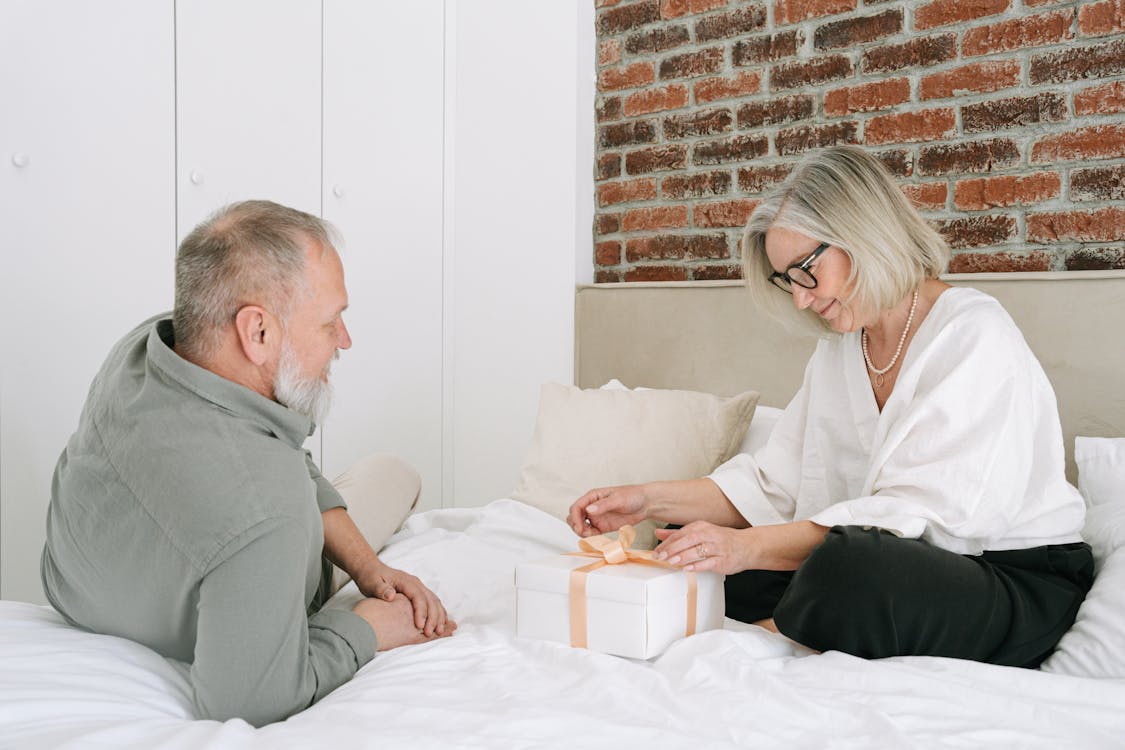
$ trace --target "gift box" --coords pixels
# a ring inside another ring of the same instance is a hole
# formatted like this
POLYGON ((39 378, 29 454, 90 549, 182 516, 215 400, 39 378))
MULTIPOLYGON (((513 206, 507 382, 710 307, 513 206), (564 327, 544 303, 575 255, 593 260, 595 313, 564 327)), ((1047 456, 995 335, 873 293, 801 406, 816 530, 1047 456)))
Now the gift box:
POLYGON ((690 572, 652 559, 651 552, 627 549, 632 540, 630 527, 624 527, 616 540, 605 535, 581 540, 582 552, 553 556, 519 564, 514 574, 517 591, 517 636, 559 642, 604 653, 646 660, 661 653, 674 641, 698 632, 722 628, 725 608, 723 575, 711 572, 690 572))

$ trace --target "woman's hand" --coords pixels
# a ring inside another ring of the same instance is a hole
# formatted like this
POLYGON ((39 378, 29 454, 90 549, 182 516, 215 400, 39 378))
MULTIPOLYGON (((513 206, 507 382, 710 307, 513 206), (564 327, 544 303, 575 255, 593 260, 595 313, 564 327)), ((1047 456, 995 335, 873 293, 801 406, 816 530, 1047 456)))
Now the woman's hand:
POLYGON ((727 575, 731 575, 750 568, 750 546, 747 532, 753 529, 735 529, 701 521, 695 521, 679 529, 657 529, 655 533, 662 542, 654 550, 656 559, 666 561, 690 571, 712 571, 727 575))
POLYGON ((602 488, 590 490, 572 504, 568 516, 568 521, 572 529, 580 536, 585 537, 614 531, 625 525, 635 525, 647 518, 648 502, 644 485, 625 485, 616 487, 602 488))

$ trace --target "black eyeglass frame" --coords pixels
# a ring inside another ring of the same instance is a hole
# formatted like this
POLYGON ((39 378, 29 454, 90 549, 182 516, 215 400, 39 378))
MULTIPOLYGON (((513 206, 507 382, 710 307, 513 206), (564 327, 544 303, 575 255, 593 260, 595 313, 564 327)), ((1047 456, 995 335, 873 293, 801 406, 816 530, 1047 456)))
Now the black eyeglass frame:
POLYGON ((817 285, 817 279, 808 269, 823 252, 830 247, 830 243, 822 243, 803 259, 788 266, 784 271, 771 273, 768 279, 775 287, 787 293, 793 294, 791 285, 795 284, 806 289, 814 289, 817 285), (812 281, 811 285, 803 282, 791 275, 794 270, 800 271, 812 281))

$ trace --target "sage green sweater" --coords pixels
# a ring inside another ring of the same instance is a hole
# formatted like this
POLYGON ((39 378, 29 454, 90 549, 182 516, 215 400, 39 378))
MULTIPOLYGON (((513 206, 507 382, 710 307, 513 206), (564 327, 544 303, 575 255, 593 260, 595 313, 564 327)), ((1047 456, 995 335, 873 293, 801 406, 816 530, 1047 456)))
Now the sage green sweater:
POLYGON ((316 467, 301 445, 315 427, 306 417, 187 361, 173 351, 172 321, 167 314, 145 321, 114 347, 92 384, 77 429, 59 459, 53 479, 41 571, 45 593, 54 607, 73 623, 97 632, 133 639, 166 656, 191 663, 190 675, 197 716, 212 719, 242 718, 257 726, 277 721, 307 707, 352 677, 376 653, 375 633, 361 617, 344 610, 313 611, 323 573, 321 512, 345 503, 316 467))

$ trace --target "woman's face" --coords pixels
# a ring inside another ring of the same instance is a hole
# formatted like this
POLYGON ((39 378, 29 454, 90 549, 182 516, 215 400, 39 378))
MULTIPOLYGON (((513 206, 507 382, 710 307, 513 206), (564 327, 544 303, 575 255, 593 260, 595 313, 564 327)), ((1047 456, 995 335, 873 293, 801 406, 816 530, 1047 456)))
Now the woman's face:
MULTIPOLYGON (((847 283, 851 268, 851 261, 848 255, 838 247, 831 246, 824 251, 808 266, 807 271, 817 280, 816 288, 807 289, 796 284, 791 285, 794 303, 798 309, 810 308, 816 313, 834 330, 840 333, 859 330, 864 323, 845 300, 851 295, 853 285, 847 283)), ((782 273, 792 265, 802 263, 817 249, 819 242, 811 237, 789 229, 775 226, 767 231, 765 239, 766 252, 771 266, 776 271, 782 273)))

